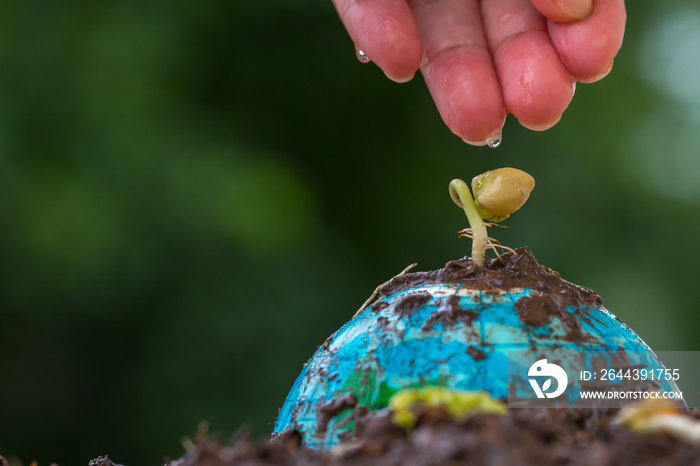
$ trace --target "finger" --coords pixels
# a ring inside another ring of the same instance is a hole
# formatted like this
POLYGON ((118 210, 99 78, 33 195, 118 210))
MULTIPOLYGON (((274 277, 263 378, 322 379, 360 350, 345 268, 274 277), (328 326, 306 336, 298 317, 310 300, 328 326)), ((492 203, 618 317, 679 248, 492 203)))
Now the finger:
POLYGON ((529 0, 483 0, 481 5, 483 18, 507 110, 515 116, 523 126, 536 130, 544 130, 554 125, 561 117, 573 97, 575 80, 571 77, 555 50, 546 31, 546 20, 532 5, 529 0))
POLYGON ((472 145, 484 145, 499 140, 506 114, 497 78, 485 39, 477 0, 409 0, 423 42, 424 52, 421 70, 442 118, 450 130, 472 145))
POLYGON ((621 46, 625 28, 626 12, 623 0, 593 0, 593 12, 587 19, 577 22, 565 24, 548 23, 549 34, 555 48, 571 74, 578 80, 584 82, 594 82, 608 74, 612 67, 614 59, 621 46))
POLYGON ((332 0, 341 19, 356 47, 384 71, 387 76, 394 81, 403 82, 410 80, 419 67, 422 55, 422 47, 416 23, 410 10, 404 0, 332 0))
POLYGON ((556 23, 566 23, 584 19, 590 16, 593 10, 593 0, 531 0, 532 4, 542 15, 556 23))

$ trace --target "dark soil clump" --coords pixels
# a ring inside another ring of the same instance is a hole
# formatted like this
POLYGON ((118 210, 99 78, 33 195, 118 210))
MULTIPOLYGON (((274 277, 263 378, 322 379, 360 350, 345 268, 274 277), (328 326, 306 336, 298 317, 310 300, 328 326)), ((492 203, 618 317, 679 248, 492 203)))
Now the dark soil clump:
POLYGON ((353 393, 345 393, 327 401, 319 401, 316 406, 318 426, 319 432, 325 432, 329 421, 339 413, 349 408, 354 408, 357 404, 357 396, 353 393))
POLYGON ((114 463, 110 460, 109 461, 108 456, 101 456, 97 458, 90 461, 88 466, 121 466, 123 465, 118 465, 114 463))
MULTIPOLYGON (((470 257, 448 262, 443 269, 425 272, 409 273, 395 277, 383 287, 373 308, 382 309, 387 303, 381 299, 397 292, 425 284, 461 284, 486 293, 497 293, 501 291, 527 288, 534 291, 530 294, 522 297, 513 305, 522 323, 531 327, 540 327, 548 324, 554 319, 559 320, 567 332, 564 338, 569 341, 581 341, 585 339, 581 321, 589 318, 584 310, 595 309, 602 306, 602 300, 596 291, 566 281, 556 272, 541 265, 526 248, 520 248, 512 252, 506 253, 497 258, 487 258, 484 266, 477 266, 470 257), (574 314, 566 310, 572 306, 578 308, 574 314)), ((453 296, 446 306, 435 312, 426 322, 423 329, 428 330, 437 323, 449 325, 459 321, 469 326, 479 314, 473 310, 459 307, 459 297, 453 296)), ((404 315, 428 301, 431 295, 424 292, 418 292, 404 298, 396 307, 397 311, 404 315)))
POLYGON ((402 301, 397 304, 395 308, 395 312, 402 316, 404 316, 408 314, 415 309, 420 307, 431 299, 431 294, 423 292, 419 292, 406 297, 402 301))
POLYGON ((447 305, 437 311, 427 320, 423 326, 423 330, 428 330, 433 327, 436 323, 440 322, 444 324, 451 325, 458 321, 463 323, 468 326, 471 326, 474 319, 478 317, 478 313, 472 309, 468 309, 462 308, 459 304, 459 297, 455 295, 448 297, 447 305))
POLYGON ((255 442, 248 435, 240 436, 226 446, 209 439, 202 439, 181 459, 169 462, 167 466, 240 465, 439 465, 443 464, 485 466, 489 465, 588 466, 700 465, 700 445, 691 445, 667 436, 641 436, 620 425, 613 423, 614 410, 590 409, 559 409, 534 408, 511 410, 507 415, 476 415, 462 422, 454 422, 443 411, 433 410, 423 412, 411 433, 392 424, 388 410, 371 412, 356 420, 355 435, 329 452, 310 449, 302 444, 302 435, 297 431, 287 432, 268 442, 255 442))
MULTIPOLYGON (((483 267, 475 264, 470 257, 448 262, 443 269, 425 272, 408 273, 394 278, 379 292, 379 299, 404 289, 424 284, 432 284, 449 283, 466 284, 473 289, 493 291, 526 287, 548 296, 553 307, 558 307, 560 301, 569 305, 583 306, 590 305, 602 305, 602 300, 596 291, 566 281, 556 272, 541 265, 526 248, 518 248, 515 253, 510 252, 503 254, 498 258, 487 258, 483 267)), ((544 313, 543 320, 551 311, 551 306, 542 308, 538 313, 544 313)), ((539 317, 531 313, 532 320, 539 317)))

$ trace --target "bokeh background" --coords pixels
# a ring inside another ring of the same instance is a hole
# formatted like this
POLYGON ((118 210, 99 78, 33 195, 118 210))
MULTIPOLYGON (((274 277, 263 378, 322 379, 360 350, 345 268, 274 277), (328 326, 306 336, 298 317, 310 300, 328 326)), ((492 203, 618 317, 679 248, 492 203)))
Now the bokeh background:
POLYGON ((527 131, 509 117, 500 148, 468 147, 443 125, 420 76, 402 86, 389 81, 374 65, 360 64, 329 0, 212 1, 155 1, 147 2, 3 2, 0 29, 0 450, 16 464, 83 464, 103 453, 125 465, 162 464, 164 456, 182 455, 181 436, 193 434, 201 420, 209 421, 211 430, 231 434, 244 424, 257 436, 266 436, 295 376, 320 343, 346 321, 377 286, 414 261, 420 270, 431 270, 468 253, 470 241, 456 237, 466 220, 447 195, 448 181, 507 165, 531 172, 538 184, 527 205, 494 234, 510 247, 527 245, 540 261, 569 280, 598 290, 609 308, 657 350, 699 350, 700 308, 697 298, 700 249, 700 7, 695 0, 668 2, 630 1, 626 39, 611 75, 599 83, 578 86, 576 97, 559 125, 543 133, 527 131))

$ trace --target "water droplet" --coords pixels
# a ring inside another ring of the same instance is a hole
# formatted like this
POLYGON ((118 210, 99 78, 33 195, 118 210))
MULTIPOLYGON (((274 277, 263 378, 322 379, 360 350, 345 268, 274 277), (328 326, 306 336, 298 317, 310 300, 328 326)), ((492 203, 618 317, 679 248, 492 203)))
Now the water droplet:
POLYGON ((493 148, 495 148, 499 146, 501 142, 501 140, 496 138, 497 139, 492 139, 487 142, 488 147, 493 148))
POLYGON ((358 49, 357 48, 356 52, 358 60, 363 63, 367 63, 370 62, 370 59, 362 50, 358 49))

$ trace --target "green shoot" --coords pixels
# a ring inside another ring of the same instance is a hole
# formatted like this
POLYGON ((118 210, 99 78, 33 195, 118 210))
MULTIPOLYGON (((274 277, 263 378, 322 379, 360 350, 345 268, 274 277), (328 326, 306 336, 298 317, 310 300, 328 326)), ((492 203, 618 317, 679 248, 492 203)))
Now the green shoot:
POLYGON ((483 266, 484 262, 488 236, 486 232, 486 226, 471 195, 469 188, 463 180, 459 179, 455 179, 450 183, 449 188, 450 194, 454 202, 463 209, 471 227, 472 239, 472 257, 476 265, 483 266))

